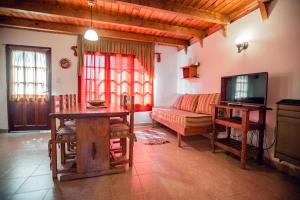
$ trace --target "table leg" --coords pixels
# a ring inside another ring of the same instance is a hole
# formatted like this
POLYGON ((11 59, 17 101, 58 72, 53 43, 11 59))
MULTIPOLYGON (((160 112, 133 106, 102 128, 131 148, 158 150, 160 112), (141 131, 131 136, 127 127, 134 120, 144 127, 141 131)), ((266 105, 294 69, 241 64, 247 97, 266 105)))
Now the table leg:
POLYGON ((212 120, 212 132, 211 141, 212 151, 214 154, 215 150, 215 141, 217 137, 217 127, 215 121, 218 116, 218 109, 217 107, 213 107, 212 110, 212 115, 213 113, 212 120))
POLYGON ((257 161, 259 164, 263 164, 264 151, 263 147, 264 141, 264 134, 265 126, 266 114, 266 110, 264 109, 259 111, 259 122, 261 126, 259 130, 259 145, 258 150, 257 161))
POLYGON ((110 169, 109 148, 110 131, 109 128, 109 117, 96 117, 94 118, 81 118, 77 120, 77 150, 76 148, 77 154, 77 172, 82 174, 86 174, 92 172, 110 169))
MULTIPOLYGON (((226 109, 226 116, 228 119, 232 118, 232 109, 226 109)), ((230 139, 231 135, 231 127, 226 127, 227 139, 230 139)))
POLYGON ((211 142, 212 150, 213 153, 215 153, 215 145, 214 142, 215 144, 216 131, 213 127, 211 142))
POLYGON ((51 142, 52 140, 51 145, 51 160, 52 176, 53 178, 57 178, 57 152, 55 139, 56 131, 56 120, 55 118, 51 118, 51 142))
POLYGON ((244 170, 246 167, 247 151, 247 136, 249 125, 249 111, 243 111, 242 114, 242 133, 241 150, 241 166, 244 170))
POLYGON ((245 130, 242 134, 241 149, 241 166, 244 170, 246 168, 246 164, 247 152, 247 134, 248 130, 247 133, 245 130))

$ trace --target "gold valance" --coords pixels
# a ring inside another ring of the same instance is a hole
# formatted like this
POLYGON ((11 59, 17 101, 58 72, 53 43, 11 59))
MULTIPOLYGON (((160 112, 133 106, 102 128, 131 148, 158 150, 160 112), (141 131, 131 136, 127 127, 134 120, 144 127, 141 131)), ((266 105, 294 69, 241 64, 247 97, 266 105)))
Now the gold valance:
POLYGON ((82 70, 83 62, 83 58, 84 52, 91 51, 104 53, 108 53, 127 54, 134 55, 140 62, 144 67, 149 76, 153 77, 154 65, 154 44, 152 43, 141 42, 124 40, 119 39, 105 38, 101 37, 98 41, 94 42, 85 40, 80 34, 77 41, 78 55, 78 72, 80 76, 82 70))

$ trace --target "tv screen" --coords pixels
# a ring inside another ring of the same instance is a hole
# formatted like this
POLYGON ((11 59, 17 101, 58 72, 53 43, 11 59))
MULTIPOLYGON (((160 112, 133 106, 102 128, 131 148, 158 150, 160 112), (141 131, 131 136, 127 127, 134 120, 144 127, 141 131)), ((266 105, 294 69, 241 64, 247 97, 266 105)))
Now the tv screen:
POLYGON ((261 105, 265 106, 267 101, 267 92, 268 74, 266 71, 261 73, 245 74, 232 76, 222 77, 221 80, 221 102, 233 103, 242 104, 250 104, 261 105))

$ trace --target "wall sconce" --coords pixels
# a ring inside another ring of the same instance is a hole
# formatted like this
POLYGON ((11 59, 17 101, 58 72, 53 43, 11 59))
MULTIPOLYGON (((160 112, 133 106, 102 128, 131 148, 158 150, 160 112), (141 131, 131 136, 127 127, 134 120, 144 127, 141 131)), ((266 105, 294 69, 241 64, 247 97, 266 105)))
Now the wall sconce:
POLYGON ((246 40, 241 38, 237 38, 235 41, 237 49, 238 49, 238 53, 240 53, 242 51, 247 49, 249 45, 247 41, 246 40))

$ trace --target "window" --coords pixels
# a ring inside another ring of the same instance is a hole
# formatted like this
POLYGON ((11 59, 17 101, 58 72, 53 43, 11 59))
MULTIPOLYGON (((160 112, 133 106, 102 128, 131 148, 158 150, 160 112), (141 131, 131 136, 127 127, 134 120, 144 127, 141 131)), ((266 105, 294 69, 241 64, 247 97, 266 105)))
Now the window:
POLYGON ((121 95, 135 95, 135 105, 136 111, 146 111, 151 110, 153 103, 153 80, 145 72, 143 67, 138 60, 132 55, 114 54, 92 53, 86 53, 84 56, 84 68, 83 73, 81 76, 80 89, 81 95, 81 102, 83 102, 94 99, 101 99, 112 104, 119 104, 121 95))
POLYGON ((248 76, 238 76, 236 80, 235 97, 235 99, 240 99, 245 98, 247 97, 248 89, 248 76))
POLYGON ((10 87, 9 96, 11 100, 21 100, 19 99, 34 100, 48 98, 47 70, 48 58, 48 54, 46 49, 31 48, 21 47, 9 47, 10 53, 10 87))

